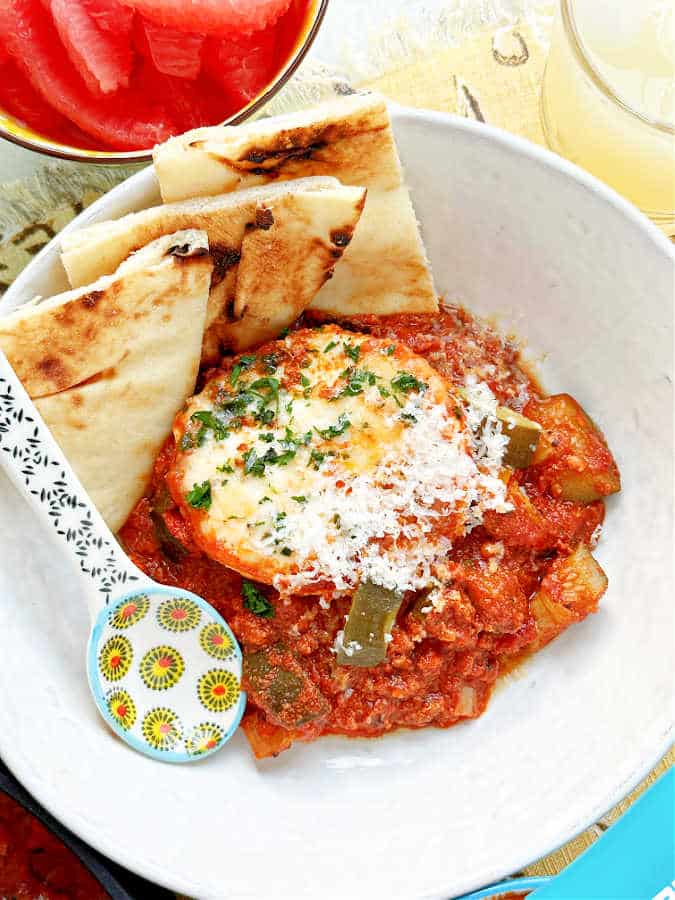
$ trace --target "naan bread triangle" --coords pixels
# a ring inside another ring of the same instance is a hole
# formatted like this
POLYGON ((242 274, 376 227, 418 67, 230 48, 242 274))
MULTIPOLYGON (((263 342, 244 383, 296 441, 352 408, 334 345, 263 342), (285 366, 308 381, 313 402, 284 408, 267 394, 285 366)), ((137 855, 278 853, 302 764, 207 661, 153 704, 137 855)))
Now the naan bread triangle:
POLYGON ((369 192, 358 230, 333 278, 320 291, 310 306, 336 316, 431 312, 437 311, 437 299, 411 201, 404 180, 385 101, 377 94, 356 94, 303 111, 240 125, 200 128, 170 140, 155 149, 154 163, 164 201, 170 202, 189 197, 215 195, 269 182, 311 176, 334 176, 347 185, 364 185, 369 192))
POLYGON ((184 231, 157 240, 129 258, 115 273, 89 286, 25 307, 0 320, 0 348, 4 351, 107 524, 115 531, 120 528, 146 489, 156 457, 171 429, 172 419, 195 388, 212 267, 206 235, 198 231, 184 231))
POLYGON ((223 346, 239 350, 274 337, 306 308, 333 271, 358 224, 366 197, 362 187, 344 187, 335 178, 316 177, 252 188, 214 198, 190 200, 144 210, 111 222, 100 223, 64 236, 62 260, 72 285, 80 285, 113 270, 127 255, 162 234, 188 227, 202 228, 208 235, 210 248, 215 264, 207 314, 203 360, 216 361, 223 346))

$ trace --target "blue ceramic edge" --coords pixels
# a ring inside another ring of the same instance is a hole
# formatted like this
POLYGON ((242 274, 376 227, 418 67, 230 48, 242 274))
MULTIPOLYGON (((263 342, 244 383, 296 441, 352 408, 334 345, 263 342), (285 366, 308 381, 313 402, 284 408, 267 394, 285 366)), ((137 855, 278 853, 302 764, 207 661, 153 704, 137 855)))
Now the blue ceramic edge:
POLYGON ((232 640, 237 660, 242 664, 243 656, 238 642, 227 622, 214 608, 199 596, 180 588, 156 584, 151 586, 140 586, 116 597, 113 602, 103 607, 99 613, 93 626, 88 641, 86 666, 89 685, 97 709, 115 735, 141 754, 161 762, 174 763, 191 763, 200 762, 220 750, 231 738, 239 726, 246 706, 247 698, 246 693, 241 691, 237 709, 233 721, 224 738, 215 748, 198 755, 156 750, 120 729, 107 708, 103 687, 98 677, 98 670, 96 648, 99 635, 105 625, 111 608, 141 593, 165 594, 193 601, 207 614, 222 625, 232 640))
POLYGON ((514 879, 490 886, 469 894, 456 898, 456 900, 485 900, 485 898, 498 897, 501 895, 517 891, 534 890, 549 882, 552 878, 545 876, 535 876, 531 877, 514 879))

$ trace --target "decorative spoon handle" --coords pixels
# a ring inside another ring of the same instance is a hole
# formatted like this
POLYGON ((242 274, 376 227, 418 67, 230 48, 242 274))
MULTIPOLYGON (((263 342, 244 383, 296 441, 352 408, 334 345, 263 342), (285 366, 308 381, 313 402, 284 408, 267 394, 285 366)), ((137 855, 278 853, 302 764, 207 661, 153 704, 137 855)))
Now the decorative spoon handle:
POLYGON ((99 514, 3 353, 0 351, 0 463, 10 478, 48 524, 77 565, 87 586, 86 595, 92 620, 115 593, 119 594, 125 584, 130 589, 151 583, 146 576, 132 564, 99 514))

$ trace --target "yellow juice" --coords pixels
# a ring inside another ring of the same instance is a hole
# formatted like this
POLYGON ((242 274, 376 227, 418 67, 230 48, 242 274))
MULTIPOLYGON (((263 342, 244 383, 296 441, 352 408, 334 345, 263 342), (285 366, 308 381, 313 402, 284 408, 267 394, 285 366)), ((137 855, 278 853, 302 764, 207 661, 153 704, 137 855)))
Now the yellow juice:
POLYGON ((556 22, 542 90, 542 116, 549 146, 614 187, 654 219, 667 233, 675 235, 675 3, 671 0, 561 0, 561 9, 556 22))

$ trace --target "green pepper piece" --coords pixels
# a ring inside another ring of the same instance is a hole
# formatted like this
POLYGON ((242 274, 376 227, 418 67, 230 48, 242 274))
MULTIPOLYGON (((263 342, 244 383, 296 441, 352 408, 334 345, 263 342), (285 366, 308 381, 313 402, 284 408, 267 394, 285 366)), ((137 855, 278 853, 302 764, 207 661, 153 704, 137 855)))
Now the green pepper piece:
POLYGON ((187 555, 188 551, 180 541, 172 535, 167 526, 163 514, 174 504, 167 487, 163 485, 152 498, 152 505, 150 515, 154 531, 160 550, 164 556, 172 562, 178 563, 187 555))
POLYGON ((289 657, 285 647, 279 643, 268 648, 249 653, 244 652, 243 671, 247 687, 252 699, 267 715, 269 719, 286 728, 298 728, 326 714, 328 709, 325 699, 314 684, 307 678, 301 667, 294 659, 289 657), (275 661, 280 655, 285 660, 283 666, 275 661))
POLYGON ((387 650, 387 640, 402 602, 402 594, 367 581, 360 584, 353 597, 351 607, 345 627, 341 646, 338 651, 337 659, 338 665, 365 667, 374 667, 385 659, 387 650))
POLYGON ((504 465, 519 469, 526 468, 530 465, 538 444, 542 430, 540 425, 517 412, 506 407, 501 406, 497 407, 497 418, 502 424, 502 433, 508 438, 508 442, 503 459, 504 465))
MULTIPOLYGON (((502 432, 508 439, 503 458, 503 464, 512 468, 527 468, 531 463, 541 436, 542 428, 538 423, 507 407, 497 406, 496 417, 502 424, 502 432)), ((465 388, 457 387, 455 392, 467 403, 467 392, 465 388)))

